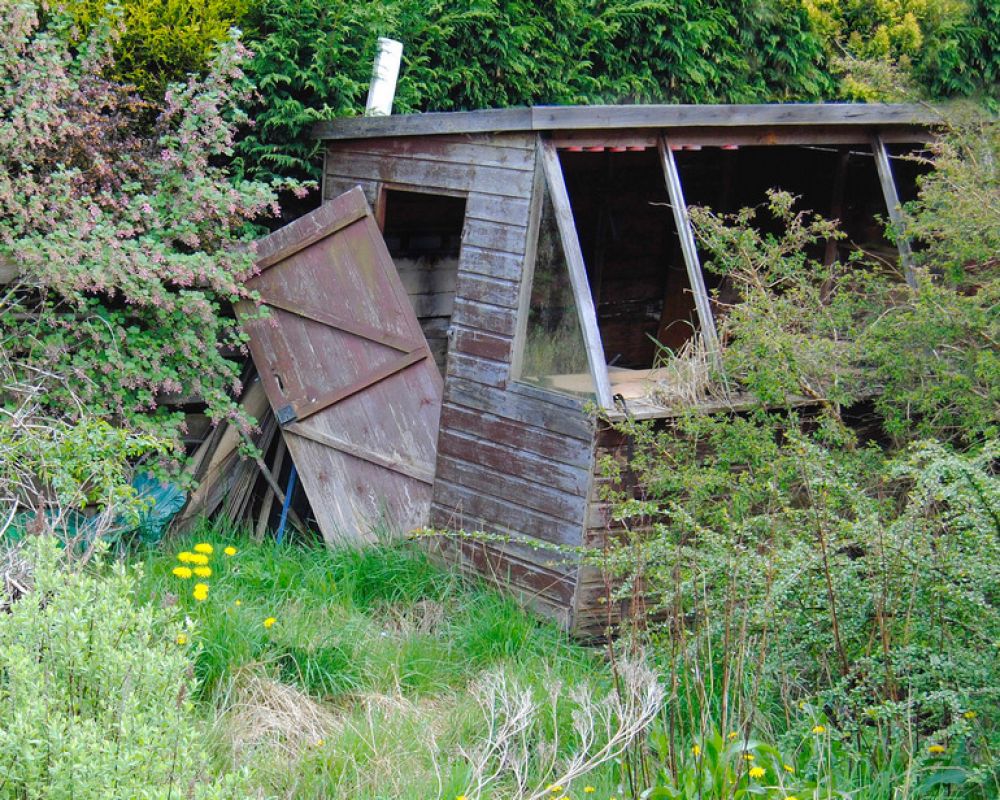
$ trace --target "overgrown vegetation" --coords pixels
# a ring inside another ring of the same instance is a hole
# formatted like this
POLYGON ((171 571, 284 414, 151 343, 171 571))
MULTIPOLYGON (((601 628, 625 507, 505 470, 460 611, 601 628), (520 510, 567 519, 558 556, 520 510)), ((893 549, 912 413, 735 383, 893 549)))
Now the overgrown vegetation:
POLYGON ((577 797, 588 784, 606 798, 614 793, 616 770, 600 750, 622 723, 629 725, 618 745, 629 744, 644 725, 643 717, 616 701, 645 703, 645 718, 660 706, 654 676, 640 673, 617 694, 599 655, 571 642, 554 628, 535 620, 508 597, 474 586, 428 562, 421 551, 404 545, 332 550, 316 544, 264 545, 223 530, 205 528, 193 538, 172 542, 168 552, 150 553, 140 593, 154 603, 173 596, 188 623, 183 632, 199 684, 198 699, 217 714, 222 758, 245 766, 266 795, 297 798, 374 797, 417 799, 496 796, 524 798, 547 794, 546 786, 572 778, 577 797), (590 728, 573 715, 603 714, 609 727, 590 728), (514 766, 523 769, 520 789, 514 766), (595 737, 588 746, 580 731, 595 737))
POLYGON ((187 797, 209 800, 246 796, 240 774, 223 772, 209 757, 209 725, 191 698, 195 686, 187 653, 177 641, 183 626, 176 609, 135 603, 136 574, 125 566, 101 567, 97 573, 67 567, 54 537, 34 538, 28 553, 35 588, 0 613, 0 798, 64 798, 187 797))
POLYGON ((922 179, 920 198, 908 208, 907 232, 920 238, 916 287, 909 290, 899 274, 858 254, 850 263, 825 266, 809 254, 836 231, 835 224, 794 208, 794 197, 772 192, 762 207, 723 217, 701 208, 691 211, 712 270, 732 283, 740 298, 722 321, 725 375, 753 404, 745 414, 704 414, 695 408, 671 424, 621 423, 633 443, 627 463, 608 458, 608 475, 639 483, 643 494, 611 489, 609 496, 624 536, 596 559, 618 572, 626 594, 641 586, 648 605, 664 619, 637 635, 650 641, 672 686, 654 756, 637 754, 638 769, 657 772, 658 797, 727 796, 743 791, 771 796, 994 796, 1000 787, 997 650, 1000 633, 1000 481, 996 473, 1000 390, 995 233, 1000 227, 1000 152, 995 121, 954 128, 932 147, 935 170, 922 179), (776 219, 778 233, 763 234, 756 224, 759 213, 776 219))
POLYGON ((74 48, 64 40, 61 17, 43 24, 36 4, 4 2, 0 40, 0 119, 0 265, 18 277, 0 296, 4 363, 21 385, 41 388, 34 400, 71 418, 88 414, 176 439, 180 418, 157 407, 160 394, 184 391, 203 396, 216 419, 236 414, 230 397, 238 378, 237 366, 224 352, 242 346, 243 336, 228 309, 237 299, 250 297, 243 283, 253 261, 247 248, 238 246, 254 235, 253 221, 277 209, 274 185, 232 178, 223 162, 231 155, 236 126, 246 119, 238 105, 245 94, 240 66, 247 54, 236 40, 222 47, 205 75, 172 87, 158 108, 152 109, 124 87, 102 76, 112 65, 112 36, 107 27, 97 27, 74 48))

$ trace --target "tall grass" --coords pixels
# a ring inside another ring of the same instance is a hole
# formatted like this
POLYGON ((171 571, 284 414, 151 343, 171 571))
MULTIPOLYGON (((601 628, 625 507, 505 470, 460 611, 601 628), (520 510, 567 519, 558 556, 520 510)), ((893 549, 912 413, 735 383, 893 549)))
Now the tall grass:
MULTIPOLYGON (((585 683, 605 692, 612 689, 611 673, 600 652, 577 645, 555 627, 532 617, 511 599, 435 565, 415 546, 387 542, 364 548, 329 549, 317 542, 257 543, 237 529, 208 525, 146 552, 141 594, 153 602, 177 602, 189 619, 200 707, 219 719, 220 756, 251 768, 262 792, 284 797, 455 798, 469 783, 468 765, 460 755, 483 737, 483 714, 475 693, 485 673, 497 670, 542 698, 553 684, 570 688, 585 683), (192 550, 199 543, 212 545, 211 577, 182 579, 174 575, 178 553, 192 550), (193 586, 199 579, 210 586, 206 600, 193 598, 193 586), (236 547, 235 555, 225 555, 225 547, 236 547)), ((595 798, 615 795, 616 767, 607 764, 586 777, 595 798)), ((573 746, 572 719, 568 712, 557 716, 560 749, 573 746)))

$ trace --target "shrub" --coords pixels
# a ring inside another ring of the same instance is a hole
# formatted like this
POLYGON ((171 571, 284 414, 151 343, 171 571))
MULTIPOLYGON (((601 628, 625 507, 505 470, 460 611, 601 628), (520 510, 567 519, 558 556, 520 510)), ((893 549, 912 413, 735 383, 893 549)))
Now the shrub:
POLYGON ((0 619, 0 797, 99 798, 167 797, 222 798, 239 796, 236 776, 218 774, 209 760, 207 730, 195 712, 190 697, 195 688, 188 648, 179 642, 183 626, 171 612, 134 603, 135 572, 119 565, 96 572, 72 571, 60 567, 60 552, 52 538, 33 541, 34 591, 18 600, 0 619))
POLYGON ((42 26, 37 3, 5 3, 0 14, 0 77, 6 88, 0 96, 0 114, 7 122, 0 137, 0 262, 13 262, 21 280, 0 310, 4 340, 11 362, 29 371, 19 377, 32 384, 38 376, 56 375, 42 399, 48 408, 71 416, 80 412, 176 437, 180 418, 156 408, 159 394, 183 391, 204 397, 214 418, 236 414, 228 392, 238 387, 237 367, 223 352, 242 346, 244 335, 228 312, 232 303, 251 297, 243 282, 252 267, 252 255, 242 244, 254 237, 252 220, 277 209, 272 185, 234 180, 220 163, 230 155, 236 126, 246 119, 238 106, 245 93, 240 66, 247 54, 235 40, 224 46, 205 77, 171 89, 151 126, 139 112, 145 108, 128 90, 101 77, 111 62, 109 31, 97 28, 75 49, 59 37, 59 19, 42 26))
POLYGON ((607 497, 624 535, 596 560, 619 574, 625 594, 638 588, 662 620, 641 633, 650 639, 673 684, 660 750, 662 797, 682 796, 686 789, 721 797, 730 779, 748 793, 786 796, 908 786, 934 794, 945 784, 966 797, 992 796, 997 784, 1000 700, 996 650, 1000 635, 1000 485, 996 431, 1000 370, 995 359, 997 281, 994 128, 978 124, 953 131, 934 147, 937 171, 924 179, 905 226, 922 241, 916 287, 908 288, 897 273, 861 260, 825 266, 808 257, 809 248, 837 232, 827 221, 794 209, 794 197, 772 191, 765 208, 779 223, 764 234, 757 228, 758 208, 721 218, 704 209, 691 210, 710 268, 731 282, 741 298, 722 320, 725 374, 749 405, 742 413, 700 413, 696 407, 671 423, 617 423, 629 442, 627 462, 606 457, 607 497), (769 740, 766 786, 739 768, 739 757, 736 741, 769 740), (780 751, 796 773, 783 775, 771 763, 780 751), (688 753, 696 744, 708 760, 692 761, 688 753))
POLYGON ((59 6, 69 14, 74 26, 71 40, 78 42, 95 28, 109 23, 119 32, 114 41, 114 63, 109 76, 124 83, 134 85, 143 97, 155 101, 161 100, 168 85, 186 81, 189 75, 203 73, 229 36, 231 28, 239 24, 246 5, 242 0, 125 0, 108 4, 100 0, 64 0, 59 6))

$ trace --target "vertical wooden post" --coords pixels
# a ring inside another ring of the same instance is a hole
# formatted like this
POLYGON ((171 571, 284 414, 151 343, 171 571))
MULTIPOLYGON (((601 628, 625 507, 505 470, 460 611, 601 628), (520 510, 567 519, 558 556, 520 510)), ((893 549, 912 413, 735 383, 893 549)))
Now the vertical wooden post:
POLYGON ((549 140, 543 140, 541 151, 541 158, 566 259, 592 377, 595 385, 598 402, 601 407, 608 409, 613 408, 613 400, 593 301, 562 170, 555 145, 549 140))
POLYGON ((872 138, 872 149, 890 220, 895 228, 897 235, 897 245, 907 284, 912 288, 916 288, 917 284, 914 269, 914 261, 910 241, 906 233, 899 199, 892 172, 888 151, 880 135, 876 133, 872 138))
POLYGON ((705 285, 692 226, 689 217, 677 166, 666 136, 660 136, 658 140, 658 149, 676 226, 684 257, 689 281, 694 297, 703 340, 714 362, 718 362, 720 354, 720 345, 708 294, 705 285))

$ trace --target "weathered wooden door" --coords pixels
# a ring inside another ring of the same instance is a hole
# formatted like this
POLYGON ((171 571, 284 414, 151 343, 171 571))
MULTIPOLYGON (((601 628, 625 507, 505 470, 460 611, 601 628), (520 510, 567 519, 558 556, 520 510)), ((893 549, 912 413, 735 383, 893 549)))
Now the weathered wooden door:
POLYGON ((241 308, 250 349, 323 535, 328 542, 372 539, 374 526, 383 521, 397 532, 428 524, 443 381, 361 189, 353 189, 256 243, 258 274, 249 282, 269 311, 266 318, 252 319, 247 306, 241 308))

